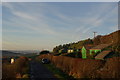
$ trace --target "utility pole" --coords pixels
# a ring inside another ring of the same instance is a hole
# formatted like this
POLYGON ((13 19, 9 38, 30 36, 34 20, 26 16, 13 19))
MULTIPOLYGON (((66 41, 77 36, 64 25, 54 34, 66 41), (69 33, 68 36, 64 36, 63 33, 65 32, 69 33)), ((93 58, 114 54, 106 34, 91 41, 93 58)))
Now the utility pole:
POLYGON ((96 33, 98 32, 93 32, 94 34, 94 39, 96 37, 96 33))

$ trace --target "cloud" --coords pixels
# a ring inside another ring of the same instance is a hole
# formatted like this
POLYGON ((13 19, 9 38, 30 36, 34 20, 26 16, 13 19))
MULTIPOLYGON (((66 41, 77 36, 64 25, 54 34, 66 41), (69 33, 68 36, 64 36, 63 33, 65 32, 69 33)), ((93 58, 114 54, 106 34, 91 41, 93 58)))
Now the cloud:
MULTIPOLYGON (((77 41, 83 39, 87 39, 85 38, 91 37, 92 33, 89 32, 96 29, 104 26, 108 26, 104 23, 108 22, 106 23, 110 22, 114 24, 116 20, 114 17, 116 14, 116 10, 115 5, 109 4, 103 3, 105 4, 99 4, 96 6, 91 7, 91 9, 86 10, 83 16, 82 15, 76 16, 77 15, 72 15, 72 16, 67 13, 64 12, 64 8, 57 5, 51 6, 53 3, 51 4, 47 3, 41 4, 43 3, 36 3, 36 5, 32 3, 14 3, 16 4, 10 3, 4 3, 4 5, 3 6, 7 8, 6 10, 10 9, 8 10, 11 12, 7 13, 5 13, 7 16, 7 17, 4 14, 3 19, 3 29, 4 33, 3 35, 9 34, 9 36, 14 35, 19 36, 15 33, 29 34, 30 36, 31 34, 38 35, 34 38, 40 37, 38 43, 39 43, 40 41, 41 45, 45 46, 49 44, 53 46, 53 45, 61 43, 77 41), (44 45, 42 44, 46 41, 47 42, 46 45, 44 45), (9 18, 9 15, 12 16, 12 18, 9 18), (9 21, 4 20, 7 18, 8 20, 9 21), (111 19, 112 17, 112 21, 111 19), (16 34, 13 34, 14 33, 16 34)), ((80 9, 77 14, 81 14, 83 10, 80 9)), ((22 37, 25 35, 22 35, 18 37, 22 37)), ((70 13, 74 14, 74 12, 72 12, 70 13)), ((35 41, 34 41, 32 42, 37 42, 35 41)), ((71 7, 70 9, 72 10, 71 7)), ((2 11, 4 12, 4 10, 2 11)), ((33 40, 32 38, 31 40, 33 40)), ((84 10, 84 7, 83 8, 84 10)))
MULTIPOLYGON (((98 12, 96 11, 97 12, 96 15, 90 17, 88 17, 88 19, 86 18, 85 20, 83 20, 83 23, 86 23, 87 24, 82 26, 83 28, 82 28, 83 33, 85 33, 95 28, 94 28, 101 27, 102 25, 105 24, 105 22, 109 21, 109 19, 108 18, 111 17, 111 14, 113 16, 114 15, 115 16, 117 14, 117 10, 116 9, 117 9, 117 6, 116 5, 114 7, 112 5, 109 4, 108 5, 105 4, 104 5, 99 6, 97 10, 99 10, 98 12), (102 9, 101 11, 100 9, 102 9), (113 12, 114 12, 114 13, 113 12)), ((115 18, 113 18, 114 20, 111 21, 114 21, 115 20, 116 21, 117 20, 117 16, 116 19, 115 18)), ((92 13, 91 13, 92 14, 92 13)), ((110 19, 111 20, 111 19, 110 19)), ((79 29, 79 28, 78 28, 79 29)), ((81 30, 81 29, 80 29, 81 30)))
MULTIPOLYGON (((50 17, 48 17, 42 13, 45 13, 41 11, 43 10, 39 9, 41 10, 40 14, 39 11, 37 14, 35 13, 33 13, 25 11, 19 11, 15 9, 14 5, 13 5, 9 3, 8 3, 3 6, 7 6, 9 9, 10 7, 10 9, 13 15, 14 13, 15 17, 12 18, 8 20, 10 21, 8 22, 5 21, 5 23, 4 23, 4 20, 3 22, 5 25, 6 24, 16 27, 21 26, 26 28, 30 30, 31 31, 33 30, 34 31, 41 34, 56 35, 61 36, 65 35, 67 36, 70 34, 66 32, 71 32, 71 30, 66 28, 65 27, 61 26, 59 30, 56 30, 54 26, 50 25, 51 24, 50 22, 62 25, 70 26, 72 23, 70 22, 70 18, 69 18, 58 12, 53 8, 49 10, 53 10, 49 13, 53 13, 52 14, 57 16, 62 19, 61 21, 50 17), (65 23, 67 22, 71 23, 71 24, 65 23), (64 21, 64 22, 62 21, 63 19, 64 21), (58 13, 60 14, 55 14, 58 13), (37 15, 33 15, 35 14, 36 14, 37 15), (63 29, 61 28, 63 27, 63 29), (53 11, 54 10, 56 11, 53 11), (16 26, 17 25, 19 26, 16 26), (65 31, 66 30, 68 31, 65 31)), ((29 8, 27 7, 29 6, 25 7, 25 8, 29 8)))
MULTIPOLYGON (((21 26, 34 31, 44 34, 55 34, 55 31, 51 29, 51 28, 47 23, 46 25, 46 21, 44 21, 41 17, 45 18, 44 17, 44 16, 38 13, 37 15, 41 16, 39 17, 37 17, 33 14, 29 13, 26 11, 22 12, 24 11, 19 11, 14 8, 14 6, 9 3, 6 4, 5 2, 4 6, 8 7, 11 11, 13 15, 14 14, 16 16, 8 20, 10 21, 8 22, 5 21, 5 25, 7 23, 9 25, 18 27, 15 25, 20 25, 18 26, 22 25, 21 26)), ((3 17, 5 17, 4 15, 3 17)))
POLYGON ((35 18, 26 13, 22 12, 20 12, 14 11, 13 14, 19 17, 24 18, 30 20, 35 20, 35 18))
MULTIPOLYGON (((62 22, 60 23, 66 25, 67 28, 63 28, 69 30, 72 32, 75 31, 73 32, 78 33, 79 31, 83 31, 81 32, 85 33, 95 28, 99 27, 104 24, 109 16, 109 14, 111 14, 112 9, 113 11, 112 7, 113 9, 113 4, 104 4, 106 3, 102 4, 95 8, 97 10, 94 11, 89 13, 90 16, 84 16, 83 18, 81 17, 77 17, 65 15, 59 12, 59 10, 55 10, 54 9, 53 7, 54 12, 53 10, 52 13, 60 19, 62 20, 56 22, 62 22), (75 24, 79 24, 79 28, 78 25, 75 24), (73 28, 74 25, 74 30, 73 28), (73 30, 70 30, 71 29, 73 30)), ((94 6, 93 9, 94 10, 94 6)))

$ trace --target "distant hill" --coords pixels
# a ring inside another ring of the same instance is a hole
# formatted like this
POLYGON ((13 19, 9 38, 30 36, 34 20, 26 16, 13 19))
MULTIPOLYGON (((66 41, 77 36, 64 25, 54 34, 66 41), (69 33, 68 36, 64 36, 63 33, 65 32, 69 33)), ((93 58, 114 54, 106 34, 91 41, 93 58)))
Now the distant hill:
POLYGON ((37 50, 8 50, 11 52, 17 53, 28 54, 39 53, 41 51, 37 50))
POLYGON ((6 58, 10 57, 8 58, 15 57, 23 56, 27 57, 36 56, 38 54, 36 53, 31 52, 19 51, 12 51, 2 50, 2 56, 3 58, 8 57, 6 58))
POLYGON ((18 56, 23 55, 20 53, 16 53, 8 51, 2 50, 2 55, 3 57, 7 57, 18 56))

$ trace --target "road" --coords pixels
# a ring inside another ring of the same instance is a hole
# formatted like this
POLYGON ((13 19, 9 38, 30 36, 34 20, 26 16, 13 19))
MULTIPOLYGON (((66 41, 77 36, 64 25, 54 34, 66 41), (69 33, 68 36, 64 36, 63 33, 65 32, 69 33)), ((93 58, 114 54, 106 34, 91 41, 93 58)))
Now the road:
POLYGON ((31 61, 30 64, 30 79, 33 80, 37 80, 35 79, 39 80, 37 79, 44 80, 44 79, 51 80, 57 80, 51 72, 45 67, 44 68, 44 64, 40 63, 41 62, 31 61))

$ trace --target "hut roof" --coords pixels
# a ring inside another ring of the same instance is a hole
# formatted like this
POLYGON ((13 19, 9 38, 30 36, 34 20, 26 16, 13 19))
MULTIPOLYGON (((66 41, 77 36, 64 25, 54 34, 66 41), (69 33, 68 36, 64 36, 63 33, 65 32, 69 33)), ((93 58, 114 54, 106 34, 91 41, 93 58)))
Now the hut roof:
POLYGON ((94 45, 85 45, 84 47, 88 50, 94 47, 94 45))
POLYGON ((106 55, 107 56, 110 52, 110 50, 106 51, 104 51, 98 54, 95 58, 96 59, 104 59, 106 55))
POLYGON ((98 45, 90 49, 91 50, 102 49, 103 49, 111 45, 112 44, 102 44, 98 45))

